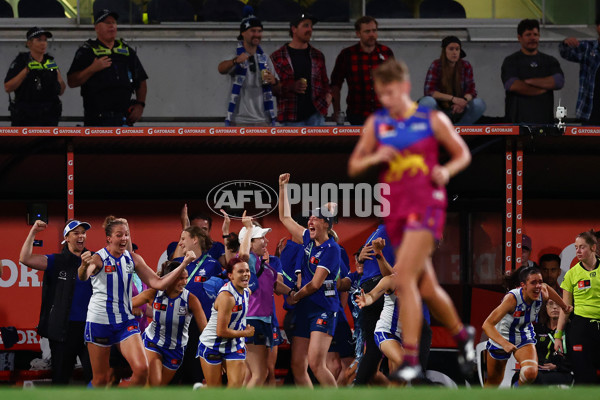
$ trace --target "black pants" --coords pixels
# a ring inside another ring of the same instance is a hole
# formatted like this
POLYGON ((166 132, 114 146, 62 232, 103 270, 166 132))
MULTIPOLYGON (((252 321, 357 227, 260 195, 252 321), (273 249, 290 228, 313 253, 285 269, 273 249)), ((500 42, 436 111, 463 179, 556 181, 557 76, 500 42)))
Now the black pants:
POLYGON ((188 342, 185 349, 182 363, 179 369, 178 369, 170 383, 171 385, 178 384, 192 384, 203 381, 204 377, 199 358, 196 358, 198 347, 200 332, 194 318, 192 318, 190 322, 188 334, 188 342))
POLYGON ((367 117, 363 116, 363 115, 347 113, 347 120, 349 121, 350 125, 357 126, 362 126, 366 120, 367 117))
MULTIPOLYGON (((365 307, 360 310, 362 321, 362 330, 365 347, 364 354, 359 364, 355 380, 355 384, 359 385, 363 385, 367 384, 377 371, 378 365, 381 359, 382 354, 374 340, 374 333, 377 322, 379 320, 381 312, 383 308, 384 301, 383 296, 369 306, 365 307)), ((379 276, 365 281, 361 286, 365 293, 370 292, 383 277, 379 276)))
POLYGON ((70 321, 65 340, 61 341, 49 340, 51 353, 52 373, 52 384, 63 385, 68 384, 72 376, 77 355, 79 356, 83 367, 83 378, 86 383, 92 380, 92 370, 87 349, 84 339, 85 322, 70 321))
POLYGON ((84 113, 84 126, 106 127, 110 127, 127 126, 126 119, 127 115, 126 112, 103 112, 87 111, 87 109, 84 113))
POLYGON ((570 358, 574 374, 575 384, 596 384, 600 383, 596 372, 600 367, 600 322, 593 322, 589 319, 575 315, 572 320, 570 329, 568 335, 571 344, 567 351, 567 356, 570 358))

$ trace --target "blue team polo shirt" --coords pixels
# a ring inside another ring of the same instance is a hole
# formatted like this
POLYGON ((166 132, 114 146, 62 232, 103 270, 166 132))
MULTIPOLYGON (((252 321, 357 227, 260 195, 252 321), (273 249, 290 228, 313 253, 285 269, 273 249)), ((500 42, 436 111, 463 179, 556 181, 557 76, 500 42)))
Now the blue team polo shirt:
MULTIPOLYGON (((69 321, 74 321, 85 322, 86 320, 89 302, 91 298, 93 289, 92 290, 91 280, 81 281, 76 272, 76 278, 69 316, 69 321)), ((47 267, 45 273, 53 273, 54 265, 54 254, 46 255, 47 259, 47 267)))
POLYGON ((320 246, 316 245, 315 241, 310 239, 309 229, 305 229, 303 235, 303 240, 304 254, 300 270, 302 277, 302 285, 303 287, 311 281, 318 267, 326 269, 328 274, 322 286, 315 293, 305 298, 319 307, 328 311, 336 312, 339 311, 339 300, 336 285, 336 281, 340 268, 341 259, 340 252, 340 248, 333 238, 330 238, 320 246))
MULTIPOLYGON (((200 302, 208 320, 211 314, 211 310, 214 300, 207 293, 204 287, 204 283, 211 278, 221 275, 222 269, 221 264, 207 253, 205 253, 193 262, 189 264, 186 268, 189 274, 186 288, 199 299, 200 302), (201 262, 199 266, 197 264, 201 262)), ((174 261, 183 262, 183 257, 174 259, 174 261)))

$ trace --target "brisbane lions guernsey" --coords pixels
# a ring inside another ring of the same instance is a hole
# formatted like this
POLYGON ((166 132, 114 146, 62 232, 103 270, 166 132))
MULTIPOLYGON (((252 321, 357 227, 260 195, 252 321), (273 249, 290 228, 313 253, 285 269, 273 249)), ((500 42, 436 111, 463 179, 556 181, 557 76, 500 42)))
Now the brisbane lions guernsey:
POLYGON ((419 213, 429 207, 446 208, 446 193, 445 188, 436 186, 431 179, 431 173, 434 166, 438 164, 438 143, 435 137, 430 121, 430 110, 425 107, 419 107, 415 105, 413 112, 406 119, 394 119, 386 109, 378 110, 375 114, 374 125, 376 138, 379 144, 395 148, 397 155, 382 172, 380 176, 380 182, 389 184, 390 193, 384 196, 391 204, 390 218, 404 218, 413 213, 419 213))

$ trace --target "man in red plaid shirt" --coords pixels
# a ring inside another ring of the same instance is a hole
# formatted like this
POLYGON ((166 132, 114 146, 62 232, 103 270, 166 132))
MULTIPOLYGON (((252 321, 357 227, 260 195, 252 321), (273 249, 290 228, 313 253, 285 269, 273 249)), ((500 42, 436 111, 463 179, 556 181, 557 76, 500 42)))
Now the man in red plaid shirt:
POLYGON ((284 125, 293 126, 314 126, 323 125, 331 100, 331 93, 323 53, 313 47, 309 44, 312 34, 312 29, 317 20, 309 14, 300 14, 290 21, 290 34, 292 41, 286 44, 274 52, 270 57, 281 83, 281 93, 277 98, 278 115, 277 120, 284 125))
POLYGON ((341 95, 341 88, 345 79, 348 85, 347 106, 347 118, 351 125, 363 125, 367 117, 381 106, 375 95, 371 71, 386 60, 394 57, 392 50, 388 47, 378 43, 378 24, 374 17, 364 16, 355 21, 356 35, 359 39, 359 43, 350 47, 343 49, 338 56, 331 77, 331 87, 333 98, 334 118, 337 122, 340 111, 341 95))

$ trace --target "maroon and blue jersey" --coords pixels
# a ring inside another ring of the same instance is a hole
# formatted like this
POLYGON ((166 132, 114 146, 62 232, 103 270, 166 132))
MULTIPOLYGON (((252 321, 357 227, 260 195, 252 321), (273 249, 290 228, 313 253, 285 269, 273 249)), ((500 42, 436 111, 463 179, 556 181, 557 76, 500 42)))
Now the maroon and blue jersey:
POLYGON ((431 179, 431 172, 438 163, 438 143, 435 137, 430 121, 430 110, 425 107, 418 107, 415 103, 415 108, 409 116, 403 119, 397 119, 392 117, 386 109, 380 110, 375 113, 374 126, 376 138, 380 145, 391 146, 397 151, 397 155, 382 172, 380 176, 380 182, 389 184, 390 192, 385 197, 391 205, 389 218, 396 219, 406 218, 412 214, 420 214, 430 207, 445 209, 447 204, 445 187, 436 186, 431 179))

